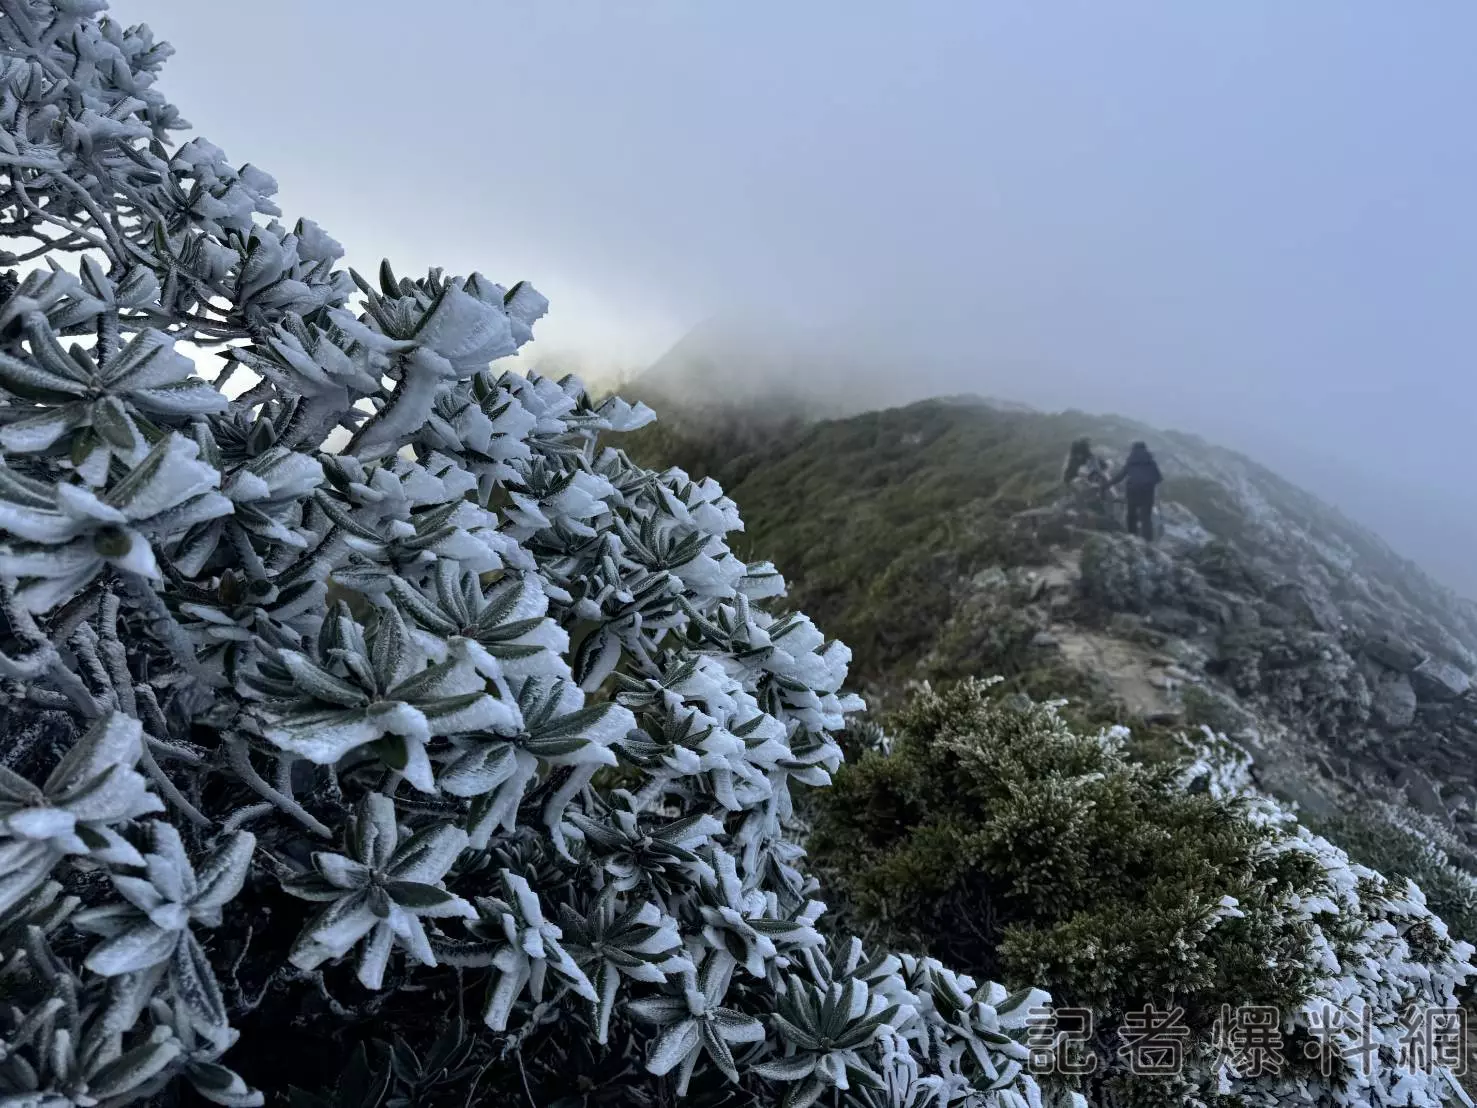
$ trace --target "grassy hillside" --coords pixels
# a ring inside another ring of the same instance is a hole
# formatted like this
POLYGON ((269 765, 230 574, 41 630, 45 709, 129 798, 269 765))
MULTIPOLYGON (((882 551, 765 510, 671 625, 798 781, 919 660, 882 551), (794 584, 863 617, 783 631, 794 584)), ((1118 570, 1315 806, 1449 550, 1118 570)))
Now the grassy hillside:
POLYGON ((1081 414, 1049 415, 998 410, 983 403, 928 401, 901 408, 806 425, 794 420, 779 424, 756 410, 682 414, 622 438, 621 446, 645 465, 679 465, 695 476, 714 476, 742 508, 748 530, 734 545, 741 556, 771 559, 791 583, 791 602, 854 650, 853 681, 871 696, 888 701, 905 681, 998 672, 1037 696, 1080 692, 1081 674, 1047 661, 1028 660, 1019 647, 1030 628, 999 626, 988 642, 939 642, 957 602, 960 582, 991 566, 1039 564, 1051 535, 1010 523, 1011 517, 1058 492, 1065 447, 1076 436, 1103 432, 1103 422, 1081 414))

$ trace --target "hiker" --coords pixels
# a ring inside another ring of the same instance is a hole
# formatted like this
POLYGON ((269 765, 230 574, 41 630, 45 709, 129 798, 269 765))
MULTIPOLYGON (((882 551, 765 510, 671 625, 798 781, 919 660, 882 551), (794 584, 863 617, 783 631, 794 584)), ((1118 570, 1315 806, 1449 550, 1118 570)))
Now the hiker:
POLYGON ((1157 485, 1163 480, 1156 461, 1143 441, 1133 442, 1128 456, 1122 467, 1109 483, 1110 488, 1122 482, 1125 488, 1127 530, 1132 534, 1141 534, 1147 543, 1153 541, 1152 519, 1157 485))
POLYGON ((1080 473, 1087 485, 1096 489, 1105 506, 1110 498, 1108 467, 1092 450, 1089 438, 1084 437, 1073 441, 1063 476, 1064 484, 1070 486, 1080 473))
POLYGON ((1070 485, 1078 473, 1084 466, 1095 458, 1088 438, 1083 437, 1074 441, 1071 445, 1062 481, 1066 485, 1070 485))

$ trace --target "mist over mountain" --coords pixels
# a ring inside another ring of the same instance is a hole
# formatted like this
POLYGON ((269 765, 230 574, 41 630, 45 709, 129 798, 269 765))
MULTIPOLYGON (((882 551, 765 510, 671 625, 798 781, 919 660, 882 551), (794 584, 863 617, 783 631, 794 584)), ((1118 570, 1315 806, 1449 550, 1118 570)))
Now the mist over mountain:
POLYGON ((1466 596, 1477 596, 1477 522, 1465 483, 1425 481, 1418 465, 1388 439, 1367 436, 1359 426, 1340 433, 1337 411, 1313 420, 1302 435, 1287 429, 1281 397, 1267 397, 1263 420, 1252 403, 1221 404, 1205 386, 1205 375, 1187 366, 1180 391, 1141 379, 1090 372, 1089 368, 1025 363, 981 353, 968 363, 943 358, 857 326, 848 335, 826 324, 757 326, 736 319, 712 318, 696 326, 641 374, 596 372, 591 383, 630 383, 657 407, 666 398, 687 408, 766 402, 809 417, 844 416, 935 397, 975 394, 1048 412, 1073 410, 1120 414, 1156 426, 1197 434, 1243 452, 1338 507, 1451 588, 1466 596))
POLYGON ((724 376, 710 363, 705 377, 685 381, 669 361, 655 380, 638 379, 626 392, 666 408, 658 423, 630 437, 628 449, 646 465, 678 465, 696 478, 714 476, 745 513, 740 555, 770 558, 791 585, 790 600, 851 647, 853 679, 875 711, 890 711, 920 682, 946 683, 985 672, 1036 700, 1065 696, 1083 724, 1127 723, 1146 758, 1187 728, 1210 727, 1254 753, 1259 783, 1343 842, 1369 843, 1371 864, 1408 870, 1414 863, 1379 854, 1393 843, 1456 868, 1448 919, 1477 908, 1477 609, 1359 522, 1259 461, 1202 437, 1122 418, 956 396, 866 411, 843 418, 807 417, 748 386, 727 402, 717 398, 724 376), (1151 441, 1164 474, 1154 546, 1125 533, 1121 505, 1104 507, 1089 490, 1061 483, 1066 445, 1085 434, 1114 465, 1137 438, 1151 441), (685 384, 700 398, 694 406, 673 395, 685 384))

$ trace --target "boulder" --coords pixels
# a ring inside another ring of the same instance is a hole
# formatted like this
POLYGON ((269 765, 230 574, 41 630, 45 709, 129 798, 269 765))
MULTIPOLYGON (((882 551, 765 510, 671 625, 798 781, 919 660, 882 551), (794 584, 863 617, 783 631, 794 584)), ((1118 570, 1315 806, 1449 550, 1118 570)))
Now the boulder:
POLYGON ((1398 730, 1409 726, 1414 722, 1417 705, 1417 697, 1409 677, 1405 674, 1386 670, 1370 687, 1370 713, 1374 722, 1387 728, 1398 730))
POLYGON ((1008 588, 1011 580, 1005 570, 997 566, 991 566, 975 574, 971 581, 972 588, 984 592, 995 592, 1002 591, 1008 588))
POLYGON ((1145 621, 1147 627, 1181 637, 1193 637, 1201 632, 1200 622, 1192 615, 1177 608, 1165 607, 1156 607, 1150 611, 1145 621))
POLYGON ((1413 644, 1385 629, 1367 636, 1362 643, 1362 650, 1370 657, 1392 670, 1408 674, 1420 666, 1426 659, 1424 652, 1413 644))
POLYGON ((1295 616, 1284 607, 1271 601, 1257 599, 1248 606, 1256 613, 1256 624, 1260 626, 1286 629, 1298 626, 1298 621, 1295 616))
POLYGON ((1441 797, 1439 786, 1429 777, 1417 770, 1412 769, 1405 772, 1400 783, 1413 806, 1427 815, 1442 819, 1448 818, 1448 807, 1441 797))
POLYGON ((1472 683, 1468 674, 1454 666, 1433 658, 1428 658, 1410 672, 1410 679, 1418 698, 1425 700, 1446 701, 1459 699, 1469 691, 1472 683))
POLYGON ((1268 600, 1290 616, 1294 621, 1327 632, 1332 632, 1338 629, 1340 618, 1336 608, 1324 598, 1317 595, 1299 583, 1293 582, 1284 582, 1273 587, 1268 594, 1268 600))
POLYGON ((1259 628, 1261 624, 1261 616, 1256 605, 1243 599, 1233 597, 1228 600, 1230 611, 1230 620, 1227 626, 1237 629, 1247 630, 1259 628))

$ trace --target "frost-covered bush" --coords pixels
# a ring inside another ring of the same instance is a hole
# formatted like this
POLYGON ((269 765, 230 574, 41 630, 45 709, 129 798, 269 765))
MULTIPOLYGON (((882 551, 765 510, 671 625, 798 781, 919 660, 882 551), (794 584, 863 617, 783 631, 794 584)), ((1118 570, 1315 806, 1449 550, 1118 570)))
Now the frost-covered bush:
POLYGON ((1439 915, 1457 937, 1477 936, 1477 878, 1454 859, 1471 856, 1467 847, 1446 823, 1407 806, 1371 797, 1356 808, 1337 810, 1318 820, 1312 828, 1341 846, 1352 857, 1381 873, 1408 877, 1422 889, 1432 910, 1439 915))
POLYGON ((1039 1105, 1020 1030, 1040 990, 1011 995, 928 962, 823 940, 814 886, 784 831, 795 785, 824 786, 841 759, 834 735, 860 703, 841 692, 849 654, 804 618, 765 609, 784 587, 770 564, 742 564, 724 542, 741 520, 715 483, 637 467, 598 435, 639 427, 652 413, 614 398, 596 406, 578 385, 489 369, 527 342, 546 302, 530 287, 433 273, 413 282, 382 268, 378 287, 337 267, 342 249, 313 222, 280 223, 271 178, 200 139, 170 144, 183 121, 153 86, 168 47, 104 15, 102 0, 9 0, 0 6, 0 161, 10 280, 0 307, 0 920, 0 1101, 13 1105, 113 1105, 194 1091, 233 1108, 297 1083, 304 1104, 477 1102, 690 1104, 1039 1105), (209 376, 182 344, 223 361, 209 376))
POLYGON ((1095 735, 1074 732, 1051 705, 995 695, 987 682, 965 682, 941 694, 925 691, 898 717, 889 750, 873 736, 873 751, 840 772, 835 786, 819 797, 811 849, 858 922, 885 937, 1006 982, 1040 982, 1060 1005, 1093 1009, 1099 1068, 1085 1086, 1093 1103, 1273 1105, 1434 1104, 1458 1098, 1450 1071, 1413 1065, 1401 1050, 1416 1008, 1454 1006, 1456 989, 1475 974, 1471 945, 1452 939, 1415 886, 1359 866, 1252 789, 1245 759, 1224 742, 1200 742, 1190 764, 1145 766, 1126 757, 1122 728, 1095 735), (1281 1009, 1284 1065, 1280 1074, 1235 1074, 1221 1065, 1216 1024, 1225 1006, 1281 1009), (1179 1008, 1188 1037, 1182 1077, 1135 1074, 1120 1052, 1126 1015, 1179 1008), (1337 1028, 1358 1034, 1365 1012, 1378 1049, 1367 1066, 1359 1057, 1340 1058, 1329 1074, 1310 1053, 1337 1028))

